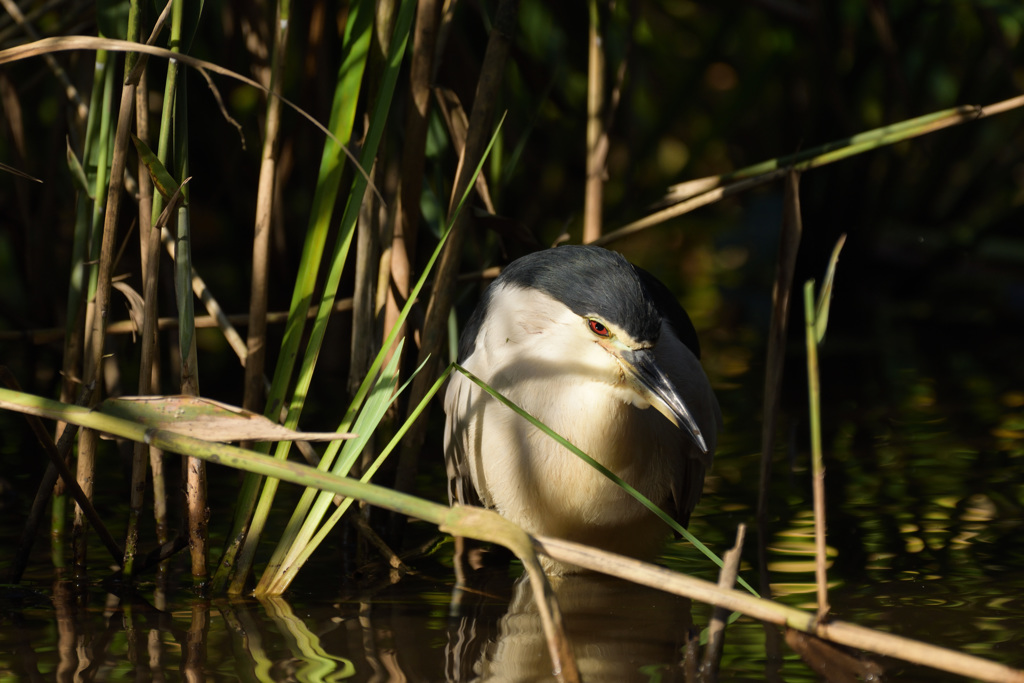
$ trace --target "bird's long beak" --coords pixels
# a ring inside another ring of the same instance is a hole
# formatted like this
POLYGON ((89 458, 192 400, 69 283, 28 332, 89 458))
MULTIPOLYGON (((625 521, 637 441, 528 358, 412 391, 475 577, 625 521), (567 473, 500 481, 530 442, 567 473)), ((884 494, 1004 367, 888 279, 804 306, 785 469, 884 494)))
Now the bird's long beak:
POLYGON ((618 348, 615 352, 634 387, 649 403, 680 429, 684 429, 689 433, 702 452, 707 453, 707 447, 701 431, 688 408, 671 381, 655 362, 653 351, 649 349, 626 349, 618 348))

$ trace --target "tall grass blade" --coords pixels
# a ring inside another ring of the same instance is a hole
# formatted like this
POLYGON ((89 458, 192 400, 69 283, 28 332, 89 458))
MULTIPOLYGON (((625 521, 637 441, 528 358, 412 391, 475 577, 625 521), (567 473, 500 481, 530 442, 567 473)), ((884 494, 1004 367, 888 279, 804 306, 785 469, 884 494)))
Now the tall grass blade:
MULTIPOLYGON (((371 37, 373 3, 369 0, 363 0, 351 6, 343 38, 341 65, 338 72, 328 128, 333 137, 325 140, 304 244, 279 356, 267 398, 264 414, 272 420, 279 420, 294 367, 311 303, 343 170, 342 148, 350 139, 371 37)), ((236 502, 233 529, 213 581, 213 591, 218 592, 227 586, 236 570, 238 554, 246 537, 250 531, 253 511, 262 479, 259 475, 250 473, 245 477, 236 502)), ((259 451, 269 451, 269 444, 257 446, 259 451)), ((236 579, 235 588, 240 590, 236 579)))
POLYGON ((372 30, 373 2, 363 0, 352 5, 343 40, 343 57, 338 76, 328 127, 338 142, 329 139, 325 142, 304 245, 281 349, 267 401, 266 416, 276 420, 281 409, 294 366, 324 251, 343 168, 341 145, 347 144, 351 136, 372 30))
MULTIPOLYGON (((463 194, 459 199, 439 241, 366 375, 339 427, 339 431, 354 430, 361 434, 359 425, 351 425, 382 364, 392 356, 392 350, 397 341, 399 348, 393 352, 396 359, 401 355, 401 345, 405 338, 398 338, 404 328, 405 322, 443 250, 452 225, 459 216, 472 192, 473 182, 479 175, 499 134, 504 117, 501 118, 463 194)), ((305 517, 315 492, 312 488, 304 494, 293 513, 292 518, 267 569, 267 575, 278 566, 289 549, 297 543, 293 535, 296 522, 305 517)), ((422 400, 385 449, 366 472, 363 480, 367 481, 406 434, 426 405, 426 400, 422 400)), ((340 445, 331 443, 322 457, 318 469, 325 471, 331 467, 340 445)), ((442 374, 442 378, 435 383, 429 394, 433 395, 450 372, 450 368, 442 374)), ((334 515, 339 518, 350 503, 344 503, 334 515)), ((354 455, 351 460, 340 472, 347 475, 354 460, 354 455)), ((296 556, 299 567, 309 555, 305 554, 296 556)), ((285 579, 290 582, 295 574, 294 570, 285 579)), ((413 375, 413 379, 424 366, 424 361, 413 375)), ((278 592, 276 588, 269 588, 270 592, 278 592)), ((333 526, 336 521, 328 523, 333 526)), ((405 389, 405 384, 399 391, 405 389)))
MULTIPOLYGON (((399 338, 399 334, 431 272, 432 268, 444 246, 447 232, 442 237, 412 291, 389 334, 373 362, 343 418, 338 430, 345 431, 352 429, 356 414, 373 385, 373 381, 385 360, 389 358, 396 342, 400 344, 405 340, 399 338)), ((268 569, 279 564, 287 548, 295 544, 294 537, 298 524, 306 516, 314 498, 317 493, 317 489, 307 489, 293 512, 292 517, 270 562, 268 569)), ((341 444, 330 444, 321 458, 318 469, 325 471, 331 469, 341 444)), ((382 462, 380 455, 377 460, 367 471, 364 481, 379 467, 382 462)), ((400 431, 401 436, 405 433, 414 420, 407 420, 400 431)), ((389 453, 396 443, 394 439, 385 452, 389 453)))
MULTIPOLYGON (((253 235, 252 264, 250 287, 249 324, 246 347, 243 407, 252 410, 261 410, 265 391, 264 371, 267 342, 266 335, 269 280, 270 237, 280 145, 282 101, 278 98, 270 96, 267 101, 263 146, 261 154, 260 174, 257 186, 256 211, 253 235)), ((290 0, 279 0, 276 11, 273 49, 269 80, 270 90, 280 90, 287 50, 290 20, 290 0)))
POLYGON ((823 339, 827 325, 831 294, 838 257, 847 237, 844 233, 837 241, 828 264, 824 283, 815 302, 813 278, 805 283, 804 294, 810 428, 815 542, 815 561, 819 619, 823 619, 829 611, 827 588, 827 555, 825 494, 824 483, 825 473, 821 435, 820 390, 818 347, 823 339))
MULTIPOLYGON (((304 521, 294 514, 278 546, 255 591, 256 595, 269 594, 281 594, 301 567, 301 563, 296 562, 297 556, 305 550, 312 552, 318 543, 310 542, 333 500, 333 495, 320 491, 304 521), (293 532, 294 525, 301 522, 301 527, 293 532)), ((352 428, 356 436, 345 444, 336 463, 330 469, 335 475, 346 476, 373 435, 388 408, 400 393, 396 391, 403 338, 369 395, 352 428)), ((338 519, 334 517, 325 524, 319 539, 323 538, 338 519)))
POLYGON ((102 87, 102 99, 98 102, 100 117, 98 136, 96 143, 96 160, 93 195, 95 199, 92 208, 88 276, 88 301, 94 300, 97 285, 99 269, 100 243, 102 236, 102 227, 108 193, 109 167, 113 133, 112 118, 112 105, 115 71, 113 54, 102 51, 97 53, 97 70, 102 69, 103 76, 102 87))
MULTIPOLYGON (((86 122, 85 138, 82 151, 82 158, 88 168, 97 169, 93 189, 88 189, 88 174, 85 179, 86 189, 80 189, 76 201, 76 214, 71 256, 71 270, 67 294, 65 332, 62 362, 61 400, 68 404, 77 392, 80 398, 89 396, 91 401, 91 387, 80 391, 73 378, 82 376, 82 360, 84 348, 84 323, 87 295, 90 285, 91 234, 95 220, 93 211, 99 197, 105 197, 105 175, 99 174, 98 169, 101 164, 106 167, 107 137, 99 135, 104 102, 108 101, 107 72, 113 69, 105 53, 96 52, 94 69, 94 80, 86 122)), ((51 510, 52 559, 55 567, 62 568, 65 564, 63 556, 67 498, 63 483, 58 482, 54 492, 51 510)), ((56 437, 60 439, 66 426, 58 422, 56 437)), ((69 141, 69 157, 73 156, 69 141)))
POLYGON ((814 298, 814 279, 805 282, 804 294, 809 405, 815 542, 815 567, 819 615, 823 616, 828 612, 827 577, 825 572, 826 548, 825 544, 824 469, 822 456, 820 412, 820 392, 817 349, 818 345, 814 298))
MULTIPOLYGON (((351 243, 363 196, 368 184, 367 178, 361 174, 355 176, 341 221, 340 229, 331 260, 331 265, 292 396, 285 424, 292 427, 298 423, 332 310, 351 243)), ((415 9, 415 0, 403 0, 396 22, 387 66, 383 75, 378 97, 372 109, 371 120, 360 158, 361 165, 365 168, 371 167, 384 131, 415 9)), ((239 561, 238 572, 244 575, 250 567, 258 538, 270 509, 276 489, 276 482, 266 481, 257 506, 239 561)), ((290 443, 280 443, 274 457, 285 459, 290 449, 290 443)), ((231 588, 241 588, 236 578, 231 588)))
MULTIPOLYGON (((441 375, 420 402, 411 412, 403 424, 396 432, 392 439, 360 477, 360 482, 368 482, 387 458, 400 443, 410 428, 447 380, 453 369, 450 365, 441 375)), ((337 507, 330 518, 310 541, 309 547, 305 549, 297 556, 296 565, 299 566, 307 560, 312 551, 323 539, 326 534, 340 519, 356 499, 347 496, 337 507)), ((411 382, 411 377, 398 391, 400 395, 411 382)), ((422 364, 413 375, 413 377, 424 368, 422 364)))

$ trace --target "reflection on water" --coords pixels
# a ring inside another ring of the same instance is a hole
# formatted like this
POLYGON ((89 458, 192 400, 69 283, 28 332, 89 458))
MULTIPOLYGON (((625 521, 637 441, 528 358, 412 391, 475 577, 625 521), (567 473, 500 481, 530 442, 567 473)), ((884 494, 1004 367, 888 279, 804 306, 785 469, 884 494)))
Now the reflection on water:
MULTIPOLYGON (((691 627, 689 601, 648 588, 597 575, 552 577, 552 587, 556 594, 582 677, 589 681, 613 681, 682 680, 682 648, 691 627)), ((449 669, 450 680, 509 682, 551 680, 551 664, 541 623, 528 578, 524 577, 514 583, 510 602, 495 624, 464 601, 448 649, 451 665, 449 669)))
MULTIPOLYGON (((767 564, 768 570, 772 577, 771 588, 773 596, 806 595, 811 601, 797 605, 807 609, 816 609, 815 556, 814 523, 813 515, 808 511, 801 511, 790 521, 791 526, 775 532, 773 541, 769 543, 767 550, 769 555, 767 564)), ((827 551, 828 560, 826 567, 831 568, 838 553, 834 547, 828 546, 827 551)), ((833 578, 829 585, 834 588, 839 582, 833 578)))
MULTIPOLYGON (((529 584, 512 569, 477 573, 464 588, 456 590, 448 557, 421 559, 417 573, 391 585, 353 589, 339 585, 330 565, 315 567, 318 590, 270 600, 187 600, 185 587, 147 588, 145 595, 116 596, 97 586, 78 596, 67 583, 0 591, 0 680, 106 681, 128 679, 170 681, 551 681, 550 661, 529 584)), ((556 578, 553 583, 584 681, 684 681, 683 646, 688 635, 706 627, 710 611, 706 606, 597 575, 556 578)), ((964 581, 962 576, 885 571, 886 581, 836 581, 830 594, 835 612, 845 619, 1013 663, 1020 663, 1024 599, 1008 585, 964 581)), ((727 628, 720 681, 814 681, 819 677, 763 625, 741 617, 727 628)), ((794 536, 804 531, 799 527, 793 534, 780 533, 775 551, 781 600, 813 608, 809 570, 787 573, 784 558, 794 536)), ((939 681, 959 679, 885 659, 886 680, 939 681)), ((698 566, 697 573, 712 574, 684 544, 676 544, 666 563, 698 566)))
MULTIPOLYGON (((156 607, 164 599, 161 590, 150 600, 93 591, 76 597, 67 583, 56 583, 51 600, 41 592, 7 593, 3 612, 17 627, 2 629, 1 680, 109 680, 129 678, 160 680, 339 681, 343 680, 532 681, 552 679, 550 660, 528 580, 512 581, 507 570, 457 592, 457 614, 448 614, 452 585, 412 576, 364 601, 301 597, 180 602, 156 607)), ((681 680, 681 646, 690 631, 690 601, 597 575, 555 579, 553 585, 563 610, 569 637, 586 681, 681 680)))
MULTIPOLYGON (((411 562, 419 573, 382 587, 348 587, 338 562, 323 558, 306 568, 289 595, 279 600, 188 600, 189 590, 170 581, 165 590, 143 585, 138 595, 116 596, 96 582, 80 595, 46 575, 48 550, 41 542, 30 568, 38 573, 19 588, 0 588, 0 680, 391 681, 545 680, 550 666, 530 590, 514 581, 516 570, 486 573, 464 590, 455 591, 449 541, 441 551, 411 562)), ((1021 404, 1013 393, 1002 396, 989 443, 978 444, 974 424, 960 437, 931 397, 930 382, 909 382, 914 398, 906 404, 837 412, 828 445, 830 601, 837 618, 968 652, 1019 667, 1024 666, 1024 558, 1020 426, 1021 404)), ((690 628, 705 629, 710 608, 591 575, 555 582, 573 646, 587 681, 669 681, 681 677, 681 646, 690 628)), ((809 476, 798 458, 775 478, 769 559, 774 597, 795 606, 814 608, 809 476)), ((756 493, 757 447, 738 429, 726 430, 722 451, 690 529, 714 549, 730 547, 737 523, 750 521, 756 493)), ((819 678, 772 630, 743 617, 727 628, 721 681, 811 681, 819 678)), ((661 561, 676 569, 713 581, 718 571, 685 543, 674 543, 661 561)), ((886 681, 955 681, 959 678, 883 659, 886 681)), ((740 571, 754 583, 754 542, 749 542, 740 571)), ((17 533, 12 516, 0 519, 0 531, 9 539, 17 533)), ((10 559, 0 555, 0 572, 10 559)))

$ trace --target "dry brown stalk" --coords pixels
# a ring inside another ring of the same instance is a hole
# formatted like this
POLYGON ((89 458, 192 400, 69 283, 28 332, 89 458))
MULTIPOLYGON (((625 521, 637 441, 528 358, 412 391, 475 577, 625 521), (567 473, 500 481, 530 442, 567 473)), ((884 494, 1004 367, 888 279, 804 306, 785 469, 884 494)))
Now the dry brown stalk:
MULTIPOLYGON (((701 679, 705 681, 717 681, 720 662, 724 644, 724 632, 729 615, 729 611, 717 606, 713 612, 708 628, 708 641, 700 669, 701 679)), ((740 524, 737 531, 734 547, 724 553, 723 564, 719 577, 718 586, 724 589, 732 589, 737 578, 746 528, 744 524, 740 524)))
MULTIPOLYGON (((36 344, 47 344, 63 339, 66 330, 59 328, 44 328, 35 330, 0 332, 0 341, 13 341, 20 340, 36 344)), ((139 330, 132 320, 123 320, 110 323, 107 327, 107 334, 138 334, 139 330)), ((220 328, 221 320, 209 315, 194 318, 194 326, 198 329, 220 328)), ((179 324, 178 317, 161 317, 156 320, 157 329, 163 331, 177 328, 179 324)), ((229 314, 224 317, 232 326, 248 326, 249 314, 229 314)), ((267 313, 268 324, 284 324, 287 320, 288 312, 279 311, 267 313)), ((335 313, 350 311, 352 307, 352 299, 346 298, 337 300, 333 309, 335 313)), ((307 317, 314 318, 317 312, 313 309, 308 312, 307 317)))
MULTIPOLYGON (((140 253, 143 278, 142 330, 140 336, 140 363, 138 392, 141 396, 153 393, 152 382, 157 351, 156 319, 158 310, 157 295, 157 281, 159 270, 159 235, 152 230, 153 185, 144 161, 140 158, 138 162, 138 210, 140 253)), ((126 543, 125 575, 133 577, 138 540, 138 522, 141 515, 146 481, 146 462, 153 464, 153 455, 146 444, 134 443, 133 448, 128 539, 126 543)), ((139 86, 132 86, 136 100, 135 122, 138 138, 148 142, 148 109, 145 73, 144 67, 139 73, 139 86)), ((166 526, 166 501, 160 469, 154 471, 154 513, 158 529, 166 526)))
MULTIPOLYGON (((139 395, 151 395, 154 386, 159 386, 159 364, 154 361, 159 355, 158 282, 160 255, 160 234, 153 227, 153 183, 144 162, 139 159, 138 186, 140 260, 143 277, 143 298, 145 302, 141 337, 139 395)), ((153 498, 153 510, 158 543, 163 544, 168 541, 167 500, 162 453, 157 449, 136 442, 133 458, 148 457, 152 476, 153 498)), ((136 68, 140 70, 136 96, 136 135, 145 142, 149 142, 148 80, 144 63, 141 59, 136 68)), ((107 334, 112 334, 112 328, 119 323, 111 323, 107 329, 107 334)))
POLYGON ((539 551, 554 559, 727 609, 739 612, 763 621, 786 626, 832 642, 979 680, 995 683, 1024 683, 1024 672, 989 660, 908 638, 838 621, 820 622, 814 614, 735 590, 723 589, 715 584, 651 564, 568 541, 546 537, 535 537, 539 551))
POLYGON ((696 209, 716 202, 726 197, 738 194, 781 177, 787 173, 787 168, 775 170, 761 175, 734 183, 724 187, 718 187, 634 221, 597 239, 593 243, 599 246, 603 246, 692 211, 696 209))
MULTIPOLYGON (((420 204, 431 91, 430 87, 441 6, 439 0, 419 0, 415 19, 410 67, 410 104, 407 108, 401 164, 399 197, 390 249, 387 258, 382 258, 382 268, 386 265, 390 273, 390 284, 384 288, 386 297, 383 330, 386 335, 393 328, 412 286, 412 271, 411 260, 415 255, 420 213, 420 204)), ((399 339, 404 335, 404 330, 399 332, 399 339)))
MULTIPOLYGON (((101 384, 102 357, 111 302, 112 274, 121 197, 127 160, 128 137, 132 125, 135 102, 135 85, 124 85, 122 91, 115 133, 104 219, 95 298, 87 305, 83 378, 87 382, 94 382, 98 388, 92 399, 97 402, 102 395, 101 384)), ((96 434, 91 430, 83 429, 79 440, 77 478, 86 497, 91 499, 95 466, 96 434)), ((84 573, 86 553, 86 519, 82 506, 76 505, 73 526, 73 562, 77 573, 84 573)))
POLYGON ((782 225, 779 241, 779 251, 772 293, 772 311, 768 339, 763 400, 762 436, 759 489, 757 510, 758 530, 758 553, 762 594, 769 594, 769 577, 766 560, 768 528, 768 488, 770 479, 785 356, 789 309, 796 258, 802 235, 802 220, 799 198, 799 173, 792 171, 786 176, 782 225))
MULTIPOLYGON (((663 202, 673 204, 607 234, 594 243, 604 245, 689 212, 706 205, 781 177, 790 170, 804 171, 891 144, 1015 109, 1024 106, 1024 95, 983 106, 973 105, 958 107, 948 115, 917 127, 912 130, 902 129, 890 135, 883 135, 866 142, 855 143, 809 158, 786 161, 785 157, 777 161, 780 167, 754 176, 744 170, 732 173, 692 180, 670 188, 663 202), (740 179, 726 186, 722 184, 734 178, 740 179)), ((759 169, 767 164, 759 164, 759 169)))
MULTIPOLYGON (((470 182, 492 134, 492 124, 507 60, 516 26, 519 0, 502 0, 499 4, 485 54, 470 119, 465 150, 461 156, 448 211, 450 218, 470 182)), ((462 211, 453 224, 437 269, 436 279, 426 314, 418 360, 424 367, 414 380, 408 406, 417 406, 437 377, 442 343, 447 333, 447 320, 454 296, 463 243, 469 222, 469 211, 462 211)), ((414 481, 419 453, 424 438, 426 421, 418 420, 409 431, 403 445, 399 460, 396 488, 400 491, 409 491, 414 481)))
POLYGON ((600 237, 602 228, 603 187, 608 147, 607 132, 604 127, 604 83, 605 57, 600 29, 599 14, 596 0, 590 0, 589 7, 590 19, 588 41, 588 73, 585 181, 584 218, 582 240, 584 244, 593 242, 600 237))
MULTIPOLYGON (((243 408, 261 413, 265 387, 264 372, 266 355, 267 303, 269 287, 269 263, 271 224, 274 208, 274 185, 277 174, 281 113, 281 99, 269 96, 267 103, 265 129, 257 193, 256 212, 254 229, 248 336, 246 346, 243 408)), ((287 52, 288 22, 281 20, 279 2, 274 23, 274 46, 267 88, 272 91, 280 82, 287 52)))

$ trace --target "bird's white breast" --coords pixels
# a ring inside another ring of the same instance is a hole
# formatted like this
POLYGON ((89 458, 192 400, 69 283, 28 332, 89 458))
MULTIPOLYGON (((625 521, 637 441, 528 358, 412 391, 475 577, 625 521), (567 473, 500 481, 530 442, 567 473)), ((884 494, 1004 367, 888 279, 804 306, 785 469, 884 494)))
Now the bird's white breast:
MULTIPOLYGON (((478 333, 475 348, 465 367, 660 505, 668 498, 675 467, 681 467, 684 431, 655 428, 666 419, 646 404, 622 377, 616 360, 588 335, 584 321, 565 306, 538 290, 508 288, 491 299, 502 303, 500 309, 490 310, 478 333)), ((448 446, 462 448, 474 484, 484 503, 533 532, 578 539, 601 527, 627 524, 650 515, 613 482, 456 372, 446 395, 446 413, 463 415, 463 432, 448 436, 462 441, 448 446)))

